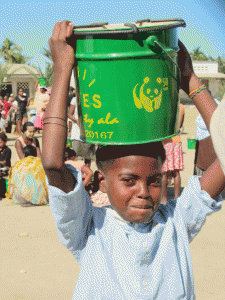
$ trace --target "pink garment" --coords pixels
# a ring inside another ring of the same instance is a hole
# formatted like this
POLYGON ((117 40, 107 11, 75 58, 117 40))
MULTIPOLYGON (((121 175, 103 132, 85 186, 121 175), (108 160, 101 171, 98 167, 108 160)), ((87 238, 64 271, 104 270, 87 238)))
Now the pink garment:
POLYGON ((7 102, 6 101, 4 105, 6 106, 4 108, 5 116, 8 117, 8 114, 10 109, 12 105, 11 103, 7 102))
POLYGON ((92 195, 91 196, 91 201, 96 204, 99 204, 110 205, 110 202, 106 193, 101 193, 103 192, 99 191, 97 192, 92 195))
POLYGON ((35 118, 34 123, 35 128, 39 129, 43 129, 43 120, 45 116, 45 112, 43 112, 39 113, 35 118))
POLYGON ((184 164, 182 148, 182 143, 172 142, 165 142, 167 143, 163 143, 166 153, 166 160, 163 165, 162 170, 162 172, 172 171, 175 170, 183 171, 184 169, 184 164))

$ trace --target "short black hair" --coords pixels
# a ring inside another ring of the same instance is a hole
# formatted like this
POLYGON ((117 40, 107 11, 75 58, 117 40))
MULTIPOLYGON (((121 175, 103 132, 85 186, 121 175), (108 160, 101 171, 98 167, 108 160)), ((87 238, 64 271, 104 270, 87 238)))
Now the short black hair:
POLYGON ((76 157, 77 155, 75 151, 76 150, 70 149, 68 146, 65 150, 65 160, 69 159, 74 156, 76 157))
POLYGON ((25 154, 25 158, 26 157, 30 156, 37 157, 37 152, 36 148, 32 145, 27 145, 27 146, 23 148, 23 153, 25 154))
POLYGON ((30 126, 34 127, 34 124, 30 122, 26 122, 23 126, 22 130, 23 132, 23 133, 27 131, 27 127, 31 127, 30 126))
POLYGON ((115 159, 127 156, 131 156, 134 155, 152 157, 156 159, 160 159, 162 163, 165 161, 166 157, 165 150, 161 141, 159 142, 153 142, 144 144, 126 145, 109 145, 101 147, 101 146, 97 149, 96 154, 96 163, 99 170, 105 171, 107 166, 114 163, 115 159))
POLYGON ((0 133, 0 138, 3 142, 7 142, 7 138, 8 139, 6 134, 3 132, 0 133))

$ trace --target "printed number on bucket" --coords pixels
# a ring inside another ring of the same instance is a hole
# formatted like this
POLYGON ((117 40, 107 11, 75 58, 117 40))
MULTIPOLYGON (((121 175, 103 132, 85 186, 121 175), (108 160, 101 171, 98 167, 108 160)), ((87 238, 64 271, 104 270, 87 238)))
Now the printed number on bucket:
POLYGON ((106 139, 111 139, 111 138, 113 134, 113 132, 97 132, 96 130, 96 132, 85 130, 85 134, 86 138, 95 138, 99 139, 97 138, 106 139))

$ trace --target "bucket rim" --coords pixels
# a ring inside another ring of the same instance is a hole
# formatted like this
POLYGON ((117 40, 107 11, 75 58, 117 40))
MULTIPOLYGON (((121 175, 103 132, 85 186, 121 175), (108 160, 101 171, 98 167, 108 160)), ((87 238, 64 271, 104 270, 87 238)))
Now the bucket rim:
MULTIPOLYGON (((148 20, 151 25, 152 26, 143 26, 144 22, 140 21, 135 22, 137 23, 115 24, 108 25, 108 23, 93 24, 87 25, 75 26, 74 29, 74 35, 78 36, 89 35, 99 35, 108 34, 112 35, 121 34, 140 33, 161 30, 166 30, 175 28, 180 27, 186 27, 186 22, 182 19, 165 19, 161 20, 148 20), (119 26, 116 29, 115 25, 119 26), (160 23, 158 24, 153 24, 155 23, 160 23), (168 24, 163 24, 165 23, 170 23, 168 24), (142 25, 138 25, 138 23, 140 24, 142 25)), ((145 21, 147 20, 142 20, 145 21)))

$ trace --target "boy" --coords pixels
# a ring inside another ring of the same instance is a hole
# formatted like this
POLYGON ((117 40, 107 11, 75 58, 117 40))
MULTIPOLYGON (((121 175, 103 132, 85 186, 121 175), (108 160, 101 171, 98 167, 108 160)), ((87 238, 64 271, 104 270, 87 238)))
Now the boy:
MULTIPOLYGON (((81 173, 76 169, 64 163, 64 148, 67 132, 67 111, 66 102, 70 79, 74 62, 74 50, 66 41, 73 33, 73 24, 66 21, 56 24, 49 42, 54 63, 54 79, 51 97, 44 122, 43 139, 43 155, 42 162, 47 176, 51 207, 62 243, 70 250, 81 266, 81 270, 74 294, 73 299, 172 299, 195 299, 190 251, 188 243, 196 236, 208 215, 221 208, 222 198, 215 200, 221 192, 225 183, 225 176, 217 159, 200 180, 196 177, 191 178, 188 185, 177 200, 169 200, 165 206, 160 204, 161 196, 161 190, 162 164, 165 159, 165 153, 161 142, 150 143, 144 145, 106 146, 98 149, 96 156, 99 173, 99 182, 100 190, 108 195, 111 205, 106 208, 94 208, 83 186, 81 173)), ((197 90, 202 86, 201 82, 194 73, 190 57, 185 47, 179 42, 180 50, 178 56, 179 65, 181 72, 181 88, 187 93, 197 90)), ((218 106, 205 88, 194 95, 193 101, 202 115, 208 129, 211 117, 218 106)))

